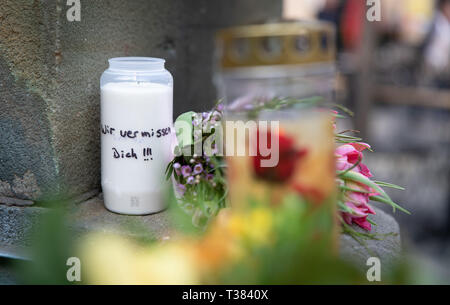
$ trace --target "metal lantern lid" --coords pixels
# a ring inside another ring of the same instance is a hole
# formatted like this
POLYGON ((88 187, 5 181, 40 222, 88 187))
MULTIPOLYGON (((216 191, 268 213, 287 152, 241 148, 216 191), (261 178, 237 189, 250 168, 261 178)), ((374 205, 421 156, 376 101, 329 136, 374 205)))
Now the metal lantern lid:
POLYGON ((334 27, 331 23, 315 21, 313 22, 288 22, 242 26, 224 29, 218 32, 216 39, 217 45, 219 67, 223 69, 246 67, 311 64, 318 63, 334 62, 336 54, 335 41, 335 31, 334 27))

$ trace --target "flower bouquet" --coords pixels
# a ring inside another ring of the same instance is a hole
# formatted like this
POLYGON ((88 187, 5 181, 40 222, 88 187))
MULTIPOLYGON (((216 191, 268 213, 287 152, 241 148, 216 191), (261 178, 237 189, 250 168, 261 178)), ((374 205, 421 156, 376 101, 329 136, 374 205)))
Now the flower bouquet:
POLYGON ((223 156, 219 148, 221 142, 218 137, 223 115, 223 104, 217 104, 211 111, 200 113, 188 112, 179 116, 175 124, 177 131, 177 136, 178 142, 174 149, 175 157, 168 165, 166 171, 166 175, 167 179, 172 179, 174 187, 175 194, 178 199, 180 206, 186 213, 192 216, 193 224, 198 227, 204 227, 213 216, 217 215, 218 211, 225 207, 225 200, 227 191, 225 173, 225 164, 223 156), (209 150, 203 150, 204 143, 209 143, 209 150), (181 124, 184 129, 180 128, 181 124))
MULTIPOLYGON (((222 106, 218 105, 210 112, 198 114, 191 112, 180 116, 177 121, 184 131, 177 130, 178 143, 174 158, 167 167, 167 178, 172 180, 175 192, 170 192, 168 199, 174 208, 169 209, 169 213, 180 213, 188 223, 173 234, 157 240, 146 228, 135 226, 132 237, 121 234, 89 233, 80 239, 73 250, 83 263, 83 283, 94 284, 331 284, 367 284, 366 272, 336 255, 334 249, 339 221, 343 231, 360 240, 364 238, 377 238, 373 234, 362 233, 352 225, 357 225, 369 232, 372 228, 370 217, 374 212, 369 202, 373 201, 390 204, 393 208, 407 212, 392 201, 382 188, 386 187, 401 188, 391 184, 371 180, 372 174, 363 162, 363 152, 371 148, 361 140, 346 133, 333 132, 333 117, 340 117, 337 113, 326 110, 303 116, 300 120, 280 119, 279 130, 256 129, 256 141, 277 142, 280 162, 270 167, 261 166, 269 157, 259 149, 254 156, 222 156, 223 149, 217 136, 222 130, 218 125, 223 122, 222 106), (197 149, 204 143, 205 153, 197 149), (196 235, 187 231, 194 226, 196 235)), ((44 233, 47 246, 50 241, 53 247, 43 247, 41 242, 36 243, 39 255, 33 260, 48 267, 43 274, 41 268, 28 269, 27 281, 41 283, 43 278, 52 283, 67 284, 65 268, 61 269, 70 252, 61 252, 69 239, 64 234, 62 217, 52 218, 52 213, 46 213, 47 227, 36 231, 44 233)), ((408 282, 408 274, 401 273, 401 265, 398 273, 383 272, 382 284, 408 282)), ((287 104, 277 100, 272 105, 276 110, 287 104)), ((250 138, 243 134, 244 146, 251 144, 250 138)), ((258 110, 257 117, 261 118, 262 112, 258 110)))
MULTIPOLYGON (((392 186, 369 180, 370 172, 362 162, 362 151, 369 148, 366 144, 358 144, 352 136, 333 133, 332 115, 326 110, 303 116, 300 120, 280 120, 279 130, 256 129, 257 142, 265 137, 269 144, 276 138, 279 148, 279 162, 273 167, 263 167, 260 162, 269 158, 259 149, 254 156, 220 156, 221 147, 210 136, 194 137, 195 127, 213 125, 215 132, 221 130, 216 124, 222 116, 221 107, 217 106, 213 111, 199 115, 191 113, 180 119, 189 121, 185 128, 192 125, 192 138, 184 138, 182 132, 178 133, 178 150, 190 151, 192 157, 177 155, 167 168, 167 177, 172 180, 178 198, 170 197, 172 202, 189 218, 189 222, 200 229, 198 234, 178 230, 170 239, 151 243, 137 243, 120 236, 90 235, 80 246, 80 254, 87 271, 86 278, 89 283, 206 284, 358 284, 367 283, 366 274, 335 254, 339 219, 345 231, 356 238, 369 237, 354 230, 350 223, 360 225, 367 230, 371 229, 368 217, 373 210, 367 200, 379 199, 398 208, 381 189, 381 185, 392 186), (200 139, 209 142, 216 155, 193 154, 200 139), (334 138, 343 145, 335 149, 334 138), (112 270, 111 265, 115 266, 119 271, 112 270)), ((387 272, 383 277, 383 283, 396 282, 387 272)), ((243 135, 245 147, 251 143, 250 134, 243 135)))
MULTIPOLYGON (((283 185, 283 190, 273 191, 272 196, 286 191, 286 186, 311 202, 323 200, 332 191, 322 192, 318 188, 329 188, 322 176, 309 173, 293 178, 297 163, 302 164, 302 159, 308 160, 308 149, 293 147, 299 130, 306 130, 296 122, 288 128, 295 137, 288 137, 284 127, 277 136, 280 151, 279 162, 275 167, 261 167, 257 164, 263 159, 259 151, 250 161, 243 161, 238 158, 230 158, 225 162, 221 140, 224 107, 218 103, 210 112, 199 113, 189 112, 180 116, 176 121, 187 123, 189 132, 179 133, 177 128, 178 145, 174 151, 177 155, 167 167, 167 177, 172 179, 180 205, 192 218, 194 225, 204 227, 227 203, 226 199, 229 188, 232 188, 228 200, 238 206, 251 191, 258 190, 261 199, 268 194, 263 191, 268 186, 260 183, 265 181, 278 186, 283 185), (212 147, 212 154, 207 154, 201 149, 203 144, 209 141, 208 146, 212 147), (297 181, 318 177, 312 184, 297 181), (226 164, 230 165, 227 179, 226 164), (189 152, 188 156, 183 155, 183 152, 189 152), (249 183, 253 178, 256 184, 249 183), (297 182, 291 185, 292 180, 297 182)), ((363 238, 376 238, 374 234, 357 232, 352 226, 354 224, 369 232, 374 224, 368 216, 376 213, 368 202, 373 201, 387 204, 406 213, 410 213, 394 202, 382 188, 386 187, 404 190, 403 188, 389 183, 371 180, 372 174, 363 162, 363 151, 371 149, 370 145, 362 142, 360 138, 348 134, 354 130, 336 132, 335 119, 344 117, 331 107, 336 108, 350 114, 350 111, 339 105, 330 105, 330 109, 321 106, 317 112, 331 113, 335 141, 339 146, 334 148, 334 158, 329 165, 326 158, 322 156, 322 160, 309 166, 308 171, 318 171, 324 163, 335 171, 333 175, 338 191, 338 196, 334 201, 338 211, 338 216, 344 232, 349 234, 359 241, 363 238)), ((252 105, 246 111, 247 119, 257 119, 263 112, 297 108, 305 108, 319 104, 321 98, 310 98, 305 100, 289 99, 275 99, 252 105)), ((322 135, 309 139, 306 144, 316 143, 327 137, 322 135)), ((319 149, 310 155, 317 155, 319 149)), ((267 135, 270 141, 270 131, 267 135)), ((282 200, 280 196, 276 200, 282 200)))
MULTIPOLYGON (((336 143, 341 145, 335 149, 336 165, 336 180, 340 193, 337 202, 340 215, 340 220, 343 227, 343 231, 349 234, 356 239, 361 242, 361 238, 376 238, 376 235, 358 232, 350 226, 354 224, 369 232, 372 230, 372 225, 377 225, 370 220, 369 215, 374 215, 375 213, 369 202, 374 201, 390 205, 394 212, 398 209, 405 213, 410 214, 407 210, 403 208, 394 202, 383 189, 382 187, 404 190, 405 189, 397 185, 385 182, 370 180, 373 176, 370 170, 363 162, 364 157, 363 152, 366 150, 372 151, 371 146, 363 142, 361 138, 348 135, 349 132, 358 133, 352 129, 335 134, 336 143)), ((340 116, 337 112, 334 112, 336 118, 340 116)), ((336 129, 335 123, 333 128, 336 129)))

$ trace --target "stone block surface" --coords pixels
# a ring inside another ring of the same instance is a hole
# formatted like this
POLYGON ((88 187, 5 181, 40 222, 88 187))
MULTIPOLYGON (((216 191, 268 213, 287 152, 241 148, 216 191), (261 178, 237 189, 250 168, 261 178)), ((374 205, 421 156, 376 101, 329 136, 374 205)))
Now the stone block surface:
POLYGON ((70 215, 72 221, 71 226, 76 230, 78 234, 86 233, 96 231, 108 233, 124 234, 133 235, 137 234, 141 236, 142 232, 160 240, 170 238, 171 230, 169 219, 166 211, 154 214, 142 216, 132 216, 116 214, 106 210, 100 195, 91 199, 76 205, 70 215))
POLYGON ((0 259, 0 285, 14 285, 18 284, 17 277, 16 279, 15 271, 8 261, 2 261, 2 259, 0 259))
MULTIPOLYGON (((374 221, 377 225, 373 227, 372 231, 370 233, 374 234, 381 240, 365 240, 363 245, 349 235, 343 234, 340 238, 340 256, 355 264, 363 270, 367 269, 366 263, 368 258, 373 257, 378 257, 381 262, 381 266, 389 266, 399 259, 402 251, 399 225, 393 217, 375 206, 376 215, 372 215, 370 219, 374 221)), ((360 232, 367 232, 355 226, 353 227, 360 232)))
POLYGON ((26 247, 31 245, 32 231, 39 222, 40 216, 45 212, 46 208, 34 207, 21 207, 0 205, 0 252, 4 251, 4 253, 16 253, 16 250, 22 247, 26 247))
MULTIPOLYGON (((68 206, 69 214, 71 221, 70 225, 75 231, 77 235, 95 231, 100 232, 121 234, 139 237, 144 237, 142 233, 146 234, 159 240, 167 240, 173 236, 174 231, 170 224, 168 213, 164 212, 145 216, 129 216, 112 213, 105 209, 101 196, 96 196, 86 201, 68 206)), ((377 215, 372 217, 373 221, 379 225, 374 227, 373 232, 382 240, 367 240, 363 246, 348 235, 340 235, 340 255, 354 263, 361 268, 366 269, 366 262, 369 257, 374 256, 379 257, 383 265, 387 266, 401 255, 401 243, 399 226, 393 217, 379 209, 375 208, 377 215)), ((47 210, 43 208, 31 207, 24 208, 0 206, 0 257, 2 248, 6 254, 2 256, 27 258, 26 247, 30 247, 30 239, 29 234, 39 221, 39 216, 47 210), (13 230, 20 227, 20 231, 13 230)))

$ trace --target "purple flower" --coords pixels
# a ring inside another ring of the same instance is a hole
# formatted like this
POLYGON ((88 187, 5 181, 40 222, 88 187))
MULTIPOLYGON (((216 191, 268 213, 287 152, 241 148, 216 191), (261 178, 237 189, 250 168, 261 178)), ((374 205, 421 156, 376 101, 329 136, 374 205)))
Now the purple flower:
POLYGON ((194 129, 194 139, 197 140, 201 138, 202 134, 202 130, 200 129, 196 129, 198 128, 194 129))
POLYGON ((180 176, 181 173, 180 170, 181 165, 178 163, 174 163, 173 166, 175 172, 177 176, 180 176))
POLYGON ((203 170, 203 168, 201 164, 199 163, 194 166, 193 175, 197 175, 201 173, 203 170))
POLYGON ((207 174, 206 177, 207 180, 210 181, 214 178, 214 175, 212 174, 207 174))
POLYGON ((224 105, 223 104, 219 104, 218 106, 217 104, 217 110, 221 112, 222 111, 224 110, 224 105))
POLYGON ((182 174, 185 178, 191 175, 192 171, 191 167, 187 165, 183 166, 182 165, 181 172, 182 174))
POLYGON ((198 114, 195 114, 193 117, 193 118, 192 122, 193 126, 197 126, 201 124, 202 120, 202 115, 198 114))
POLYGON ((203 124, 210 119, 211 115, 211 112, 207 112, 203 113, 202 118, 203 116, 203 124))
POLYGON ((221 119, 221 113, 217 111, 214 111, 212 115, 212 117, 211 122, 220 121, 221 119))
POLYGON ((189 184, 193 184, 195 180, 194 177, 191 176, 187 178, 187 183, 189 184))
POLYGON ((176 188, 178 192, 181 196, 184 196, 186 189, 186 187, 182 184, 178 184, 177 183, 176 188))

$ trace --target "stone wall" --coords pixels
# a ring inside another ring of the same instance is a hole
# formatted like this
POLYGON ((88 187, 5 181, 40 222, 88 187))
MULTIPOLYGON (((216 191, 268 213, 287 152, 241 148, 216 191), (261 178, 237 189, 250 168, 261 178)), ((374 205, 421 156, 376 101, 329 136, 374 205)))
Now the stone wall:
MULTIPOLYGON (((99 188, 100 169, 99 140, 99 77, 107 67, 107 58, 119 56, 145 56, 162 57, 167 60, 167 69, 174 75, 175 83, 174 101, 176 115, 188 109, 198 110, 208 108, 216 97, 212 79, 213 34, 219 28, 236 24, 252 23, 281 17, 281 1, 261 0, 131 0, 81 0, 81 21, 69 22, 65 16, 69 7, 64 0, 2 0, 0 4, 0 202, 11 202, 11 198, 37 201, 55 194, 73 196, 99 188)), ((28 201, 12 201, 18 205, 28 201)))

